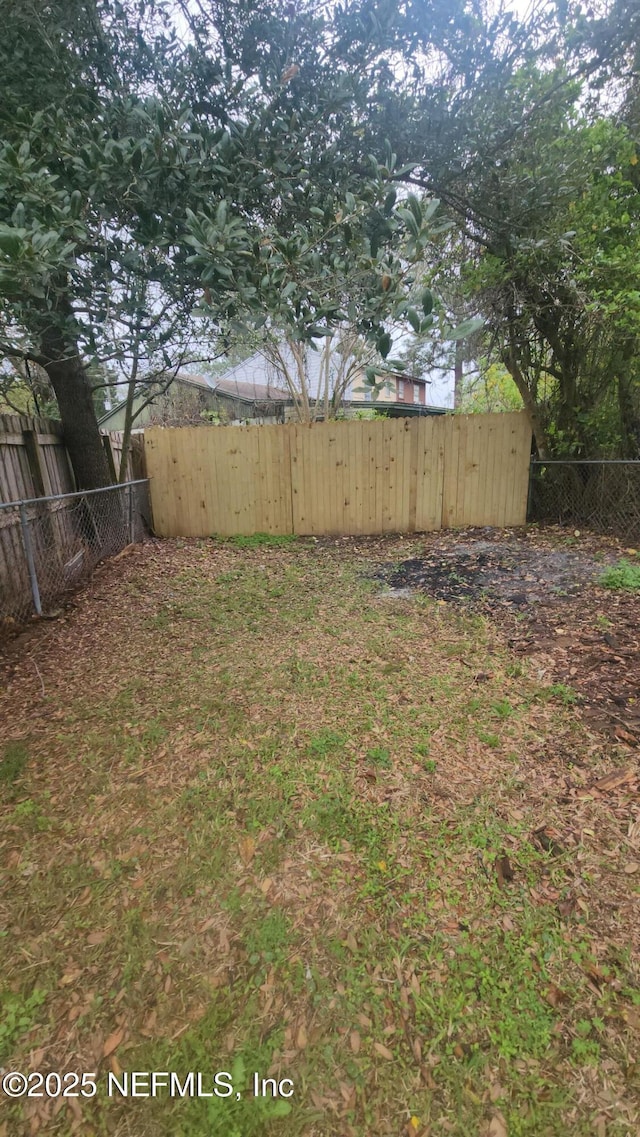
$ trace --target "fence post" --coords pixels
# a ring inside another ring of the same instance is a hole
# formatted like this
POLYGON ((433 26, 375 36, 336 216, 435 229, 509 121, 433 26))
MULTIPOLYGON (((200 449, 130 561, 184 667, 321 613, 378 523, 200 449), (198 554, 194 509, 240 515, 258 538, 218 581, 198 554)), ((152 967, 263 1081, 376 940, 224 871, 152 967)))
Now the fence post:
POLYGON ((526 522, 529 522, 530 518, 533 487, 534 469, 534 461, 531 457, 529 465, 528 490, 527 496, 526 515, 526 522))
POLYGON ((31 587, 32 596, 35 609, 38 616, 42 616, 42 610, 41 601, 31 541, 31 535, 29 529, 29 522, 26 511, 26 505, 20 504, 20 521, 24 546, 31 587))
POLYGON ((133 485, 128 485, 128 501, 129 523, 129 541, 133 545, 135 537, 134 530, 133 507, 133 485))
POLYGON ((118 473, 116 470, 114 451, 110 434, 106 433, 102 435, 102 441, 112 482, 117 485, 118 479, 118 473))

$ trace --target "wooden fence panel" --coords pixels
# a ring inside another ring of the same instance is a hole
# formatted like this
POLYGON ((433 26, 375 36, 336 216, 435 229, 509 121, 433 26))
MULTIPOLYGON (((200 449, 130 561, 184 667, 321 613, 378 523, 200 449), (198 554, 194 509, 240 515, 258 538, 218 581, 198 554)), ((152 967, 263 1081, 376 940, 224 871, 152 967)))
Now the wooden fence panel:
POLYGON ((191 536, 248 534, 258 532, 315 535, 426 531, 446 527, 523 524, 525 520, 531 434, 526 415, 515 413, 364 421, 354 420, 305 425, 235 427, 151 428, 144 435, 155 529, 162 536, 191 536))
POLYGON ((525 524, 531 439, 531 430, 526 416, 518 412, 505 414, 452 416, 446 420, 444 446, 444 475, 442 521, 443 527, 482 526, 511 526, 525 524))
POLYGON ((363 534, 407 530, 411 527, 412 485, 411 474, 418 420, 353 421, 291 426, 291 455, 293 514, 293 532, 304 535, 339 534, 363 534))
POLYGON ((151 428, 145 432, 146 469, 154 487, 152 507, 156 531, 167 536, 204 536, 216 533, 227 535, 248 535, 255 532, 283 534, 292 532, 290 469, 287 428, 250 426, 227 428, 190 427, 173 429, 151 428), (285 436, 273 434, 278 430, 285 430, 285 436))
MULTIPOLYGON (((0 415, 0 502, 4 502, 70 493, 75 490, 74 479, 64 441, 61 423, 56 420, 23 415, 0 415)), ((144 447, 141 433, 132 436, 127 463, 126 481, 144 477, 144 447)), ((122 451, 123 432, 112 432, 107 436, 117 471, 122 451)))

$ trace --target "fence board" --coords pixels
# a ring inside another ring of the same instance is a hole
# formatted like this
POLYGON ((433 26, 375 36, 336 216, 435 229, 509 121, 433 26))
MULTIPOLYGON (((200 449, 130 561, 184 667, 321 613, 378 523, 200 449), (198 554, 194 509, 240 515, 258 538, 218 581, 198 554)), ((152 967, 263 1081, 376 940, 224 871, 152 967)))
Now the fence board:
POLYGON ((259 532, 310 535, 427 531, 444 527, 517 525, 525 523, 531 431, 524 413, 479 415, 249 427, 149 428, 145 434, 146 473, 150 476, 155 532, 168 536, 238 535, 259 532))
POLYGON ((416 494, 416 516, 415 527, 416 531, 432 531, 442 527, 445 422, 439 418, 424 418, 418 420, 418 440, 416 474, 417 481, 416 494))

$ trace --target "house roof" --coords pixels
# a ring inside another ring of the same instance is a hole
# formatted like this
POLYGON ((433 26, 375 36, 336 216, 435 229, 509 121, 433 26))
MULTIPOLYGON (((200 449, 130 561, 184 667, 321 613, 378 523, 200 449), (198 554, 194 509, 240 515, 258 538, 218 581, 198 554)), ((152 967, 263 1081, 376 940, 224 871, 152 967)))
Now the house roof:
POLYGON ((286 390, 273 386, 235 379, 226 375, 214 382, 214 390, 247 402, 257 402, 272 401, 279 402, 291 399, 290 393, 286 390))
POLYGON ((269 371, 266 362, 259 352, 232 367, 220 376, 210 380, 211 387, 222 394, 239 399, 244 402, 276 402, 289 401, 291 397, 289 391, 269 381, 269 371))
POLYGON ((176 377, 175 381, 191 384, 210 389, 213 385, 211 380, 204 376, 180 372, 176 377))
MULTIPOLYGON (((177 384, 191 386, 212 390, 212 384, 206 377, 182 373, 178 373, 174 378, 172 383, 177 384)), ((126 397, 116 403, 98 419, 98 425, 102 426, 108 422, 126 403, 126 397)), ((139 399, 142 392, 138 392, 137 398, 139 399)), ((163 381, 159 381, 160 386, 163 381)))

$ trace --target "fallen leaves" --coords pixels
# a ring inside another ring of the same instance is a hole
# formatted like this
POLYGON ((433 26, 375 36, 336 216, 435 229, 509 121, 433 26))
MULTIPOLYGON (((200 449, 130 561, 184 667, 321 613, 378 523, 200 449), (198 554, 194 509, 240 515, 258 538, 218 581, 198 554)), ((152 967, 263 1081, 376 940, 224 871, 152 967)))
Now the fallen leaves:
POLYGON ((550 827, 545 825, 537 829, 533 833, 533 840, 543 851, 548 852, 555 857, 561 856, 566 851, 558 839, 557 831, 550 827))
POLYGON ((551 982, 544 995, 546 1000, 553 1008, 569 1001, 569 995, 564 991, 551 982))
POLYGON ((106 1058, 113 1054, 116 1049, 120 1046, 125 1036, 125 1032, 124 1028, 120 1028, 108 1036, 103 1045, 102 1053, 104 1058, 106 1058))
MULTIPOLYGON (((305 624, 293 619, 302 589, 294 573, 309 554, 301 546, 285 556, 287 598, 279 605, 250 596, 251 632, 240 621, 232 637, 217 623, 215 659, 211 659, 211 594, 193 567, 210 569, 213 543, 187 544, 181 551, 171 544, 160 573, 145 570, 144 589, 119 610, 110 606, 109 620, 78 647, 79 616, 60 666, 41 664, 58 716, 38 725, 38 748, 51 747, 51 769, 33 755, 33 800, 46 787, 51 818, 68 824, 68 845, 32 831, 20 860, 15 831, 3 849, 2 864, 61 872, 73 891, 73 920, 61 888, 54 906, 45 895, 22 957, 8 940, 12 977, 22 981, 41 960, 52 959, 62 980, 28 1042, 51 1057, 81 1053, 117 1072, 142 1041, 177 1040, 191 1027, 196 1040, 213 1003, 225 1013, 219 1053, 236 1056, 256 1026, 265 1047, 273 1045, 273 1071, 295 1062, 308 1073, 309 1101, 329 1118, 332 1131, 355 1137, 362 1086, 375 1127, 424 1136, 457 1131, 451 1093, 471 1112, 474 1133, 503 1137, 507 1129, 500 1107, 516 1111, 522 1083, 575 1089, 575 1073, 551 1045, 534 1070, 501 1064, 483 1024, 472 1023, 478 1003, 462 1003, 447 1022, 458 982, 453 965, 474 942, 498 973, 502 964, 482 940, 508 948, 529 937, 523 960, 545 1020, 557 1023, 558 1038, 569 1039, 577 1018, 597 1015, 604 991, 616 993, 614 1013, 603 1017, 606 1041, 640 1030, 640 1019, 615 983, 614 952, 636 933, 631 896, 640 870, 640 826, 635 817, 633 758, 581 727, 583 709, 545 695, 557 676, 550 655, 511 675, 513 657, 490 622, 485 626, 491 647, 450 619, 450 611, 405 608, 401 628, 391 607, 381 628, 365 624, 361 601, 322 578, 324 615, 305 624), (128 761, 101 736, 103 722, 116 729, 111 700, 130 680, 130 658, 119 671, 114 650, 129 627, 129 652, 147 660, 155 679, 122 713, 128 761), (159 590, 174 586, 176 572, 191 573, 190 603, 203 605, 208 623, 182 621, 175 603, 164 627, 155 626, 136 640, 136 617, 156 617, 159 590), (379 649, 388 661, 390 637, 402 676, 402 694, 383 695, 385 723, 360 732, 379 649), (593 971, 541 969, 542 930, 563 951, 576 934, 595 947, 593 971), (475 747, 464 723, 472 696, 481 717, 500 693, 518 711, 507 722, 491 721, 502 746, 475 747), (351 739, 344 755, 304 765, 308 733, 333 728, 348 731, 351 739), (82 668, 95 717, 95 755, 87 762, 86 724, 75 703, 63 704, 82 668), (184 695, 178 711, 162 705, 169 736, 149 766, 145 730, 154 731, 159 692, 184 695), (59 784, 95 777, 97 791, 92 816, 57 797, 59 784), (252 1022, 237 1000, 255 935, 260 978, 252 1022), (393 766, 362 776, 373 739, 393 752, 393 766), (318 1053, 334 1055, 335 1084, 313 1084, 318 1053), (259 942, 276 906, 287 927, 283 943, 259 942), (427 733, 435 777, 415 760, 416 731, 427 733), (363 806, 373 843, 364 851, 349 822, 363 806), (177 645, 186 679, 192 647, 198 663, 185 694, 174 671, 177 645), (118 991, 106 1041, 99 991, 118 991), (424 1007, 443 1007, 445 1035, 425 1027, 424 1007), (294 652, 301 669, 277 691, 279 669, 294 652), (310 821, 321 798, 335 837, 310 821), (444 674, 451 688, 425 697, 425 684, 444 674), (332 669, 343 667, 361 684, 336 683, 332 669), (532 842, 562 863, 533 855, 526 839, 536 824, 532 842), (468 1062, 470 1044, 486 1057, 485 1070, 468 1062), (388 1089, 401 1081, 408 1094, 401 1104, 388 1089), (318 973, 329 986, 327 1000, 317 997, 318 973), (444 1055, 456 1055, 444 1077, 437 1074, 444 1055), (82 968, 69 956, 77 933, 82 968), (312 687, 304 668, 327 683, 312 687), (269 768, 276 754, 279 771, 272 783, 269 768)), ((575 631, 570 613, 553 617, 572 638, 567 658, 579 684, 586 666, 573 650, 575 631)), ((585 1082, 576 1128, 601 1109, 585 1082)), ((224 549, 225 568, 251 573, 251 556, 224 549)), ((24 879, 19 877, 10 928, 23 918, 24 879)), ((600 630, 584 657, 605 656, 600 630)), ((489 1028, 497 1026, 490 996, 482 1010, 489 1028)), ((241 606, 244 581, 225 586, 241 606)))
POLYGON ((568 919, 574 911, 576 906, 576 897, 569 895, 558 901, 557 908, 562 919, 568 919))
POLYGON ((89 933, 86 939, 87 946, 98 946, 104 943, 108 937, 108 933, 105 931, 94 931, 89 933))
POLYGON ((495 1113, 490 1122, 488 1130, 488 1137, 508 1137, 508 1130, 504 1116, 500 1113, 495 1113))
POLYGON ((256 848, 256 844, 255 839, 249 836, 244 836, 239 843, 239 852, 242 863, 246 868, 250 864, 255 854, 256 848))
POLYGON ((383 1044, 378 1042, 374 1042, 374 1050, 378 1055, 386 1060, 393 1061, 394 1059, 394 1055, 392 1051, 387 1047, 383 1044))
POLYGON ((614 770, 592 783, 590 789, 595 789, 602 793, 609 792, 635 781, 638 777, 638 773, 632 768, 614 770))

